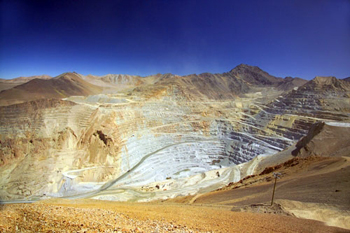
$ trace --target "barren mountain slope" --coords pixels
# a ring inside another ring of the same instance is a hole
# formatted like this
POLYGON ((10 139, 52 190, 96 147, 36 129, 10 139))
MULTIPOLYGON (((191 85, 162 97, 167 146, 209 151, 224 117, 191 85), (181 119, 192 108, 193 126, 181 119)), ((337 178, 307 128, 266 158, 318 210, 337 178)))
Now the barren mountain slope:
MULTIPOLYGON (((168 76, 163 77, 153 85, 152 89, 160 88, 158 89, 168 90, 168 88, 172 88, 176 94, 179 93, 178 97, 185 97, 185 100, 191 101, 213 99, 219 100, 228 99, 233 99, 240 96, 248 91, 247 85, 243 82, 234 77, 218 74, 203 73, 199 75, 190 75, 181 77, 179 76, 169 74, 168 76)), ((137 91, 144 92, 146 88, 150 88, 148 87, 139 88, 137 91)))
POLYGON ((51 79, 34 79, 30 81, 7 90, 0 92, 0 105, 9 105, 38 99, 47 98, 62 98, 74 95, 82 95, 84 96, 94 94, 101 92, 101 88, 93 85, 81 79, 79 75, 75 73, 66 73, 51 79))
POLYGON ((299 141, 296 145, 296 149, 292 151, 293 155, 304 157, 312 155, 323 156, 350 156, 350 123, 329 123, 327 124, 323 123, 312 126, 309 133, 299 141))
POLYGON ((24 77, 20 77, 13 79, 0 79, 0 91, 10 89, 14 87, 25 83, 31 81, 29 80, 38 79, 45 79, 43 80, 51 79, 52 77, 48 75, 38 75, 36 76, 24 77))
POLYGON ((246 82, 251 85, 265 86, 266 85, 274 85, 283 81, 281 78, 277 78, 260 69, 259 67, 255 66, 250 66, 245 64, 241 64, 236 67, 229 72, 230 75, 237 77, 244 80, 246 82))
POLYGON ((118 74, 108 74, 103 76, 99 76, 91 75, 92 74, 84 76, 82 74, 81 77, 86 81, 92 84, 100 87, 103 88, 103 93, 112 93, 118 91, 127 89, 131 89, 143 84, 148 83, 146 79, 139 76, 128 75, 118 74))
POLYGON ((307 83, 307 80, 306 80, 299 78, 286 77, 286 78, 282 79, 284 80, 280 82, 276 85, 279 90, 288 91, 292 90, 297 87, 299 87, 307 83))
POLYGON ((339 80, 334 77, 316 77, 298 88, 278 98, 268 105, 272 112, 283 109, 283 114, 292 114, 296 113, 299 115, 303 115, 323 119, 329 119, 341 121, 348 119, 350 111, 350 83, 343 80, 339 80))
MULTIPOLYGON (((185 98, 186 101, 191 101, 213 99, 219 100, 232 99, 239 97, 243 97, 245 93, 258 92, 264 92, 272 88, 271 93, 275 93, 276 97, 284 91, 289 91, 296 87, 303 85, 307 81, 299 78, 288 78, 284 79, 275 77, 263 71, 258 67, 240 64, 229 72, 219 74, 203 73, 199 75, 195 74, 184 76, 179 76, 170 74, 162 75, 159 79, 155 79, 152 83, 148 82, 148 85, 141 85, 134 90, 135 91, 148 97, 154 97, 154 93, 158 93, 171 92, 179 98, 185 98)), ((144 78, 144 80, 150 80, 152 76, 144 78)))

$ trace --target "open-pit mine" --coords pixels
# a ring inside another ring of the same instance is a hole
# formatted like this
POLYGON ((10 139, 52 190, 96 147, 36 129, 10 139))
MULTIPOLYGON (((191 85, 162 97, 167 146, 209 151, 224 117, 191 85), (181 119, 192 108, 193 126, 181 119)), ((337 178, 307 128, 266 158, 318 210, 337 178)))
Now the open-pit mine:
MULTIPOLYGON (((334 77, 317 77, 309 81, 293 77, 277 78, 254 66, 240 65, 230 71, 222 74, 203 73, 184 76, 169 74, 160 74, 144 77, 125 75, 86 76, 73 72, 60 75, 56 77, 41 76, 11 80, 0 80, 1 89, 0 96, 0 201, 4 203, 33 202, 56 198, 69 199, 90 199, 112 201, 143 202, 155 201, 186 200, 194 204, 198 201, 204 203, 209 194, 225 190, 245 179, 259 175, 267 168, 298 158, 321 157, 349 158, 350 152, 350 86, 350 80, 341 80, 334 77)), ((342 183, 345 188, 338 192, 344 195, 342 216, 349 220, 350 205, 348 198, 350 183, 342 183)), ((338 222, 332 225, 350 229, 349 225, 338 222)), ((297 211, 293 214, 298 217, 297 211)))

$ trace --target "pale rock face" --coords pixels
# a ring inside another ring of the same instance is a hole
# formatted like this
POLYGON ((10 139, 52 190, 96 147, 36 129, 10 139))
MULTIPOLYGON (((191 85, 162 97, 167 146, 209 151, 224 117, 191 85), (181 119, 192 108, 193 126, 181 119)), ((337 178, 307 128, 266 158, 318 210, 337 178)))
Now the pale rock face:
MULTIPOLYGON (((283 94, 273 87, 264 87, 260 84, 249 92, 236 98, 210 99, 201 92, 187 92, 192 86, 180 87, 188 79, 171 75, 146 77, 145 85, 132 83, 137 78, 129 76, 110 75, 98 80, 120 83, 122 85, 136 85, 134 91, 128 90, 111 94, 105 93, 86 96, 71 96, 61 100, 40 100, 0 108, 0 134, 1 138, 0 163, 0 200, 24 199, 33 200, 50 197, 63 197, 72 198, 87 197, 99 199, 130 201, 147 201, 203 192, 219 188, 230 182, 238 181, 246 175, 253 174, 260 157, 271 155, 283 150, 307 134, 310 125, 320 120, 349 121, 349 114, 345 107, 325 113, 324 109, 331 109, 322 103, 332 100, 327 94, 323 100, 310 98, 312 91, 305 93, 299 91, 302 87, 287 94, 283 94), (157 80, 162 84, 157 86, 157 80)), ((280 81, 263 72, 264 79, 254 76, 255 82, 263 80, 275 83, 280 81)), ((191 82, 208 77, 214 80, 218 76, 205 74, 191 78, 191 82)), ((346 96, 340 101, 339 106, 345 106, 342 101, 349 101, 346 96)), ((242 69, 247 67, 241 67, 236 75, 243 73, 242 69)), ((212 96, 218 96, 211 87, 212 96)), ((220 77, 218 83, 226 81, 220 77)), ((95 78, 91 75, 86 80, 95 78)))

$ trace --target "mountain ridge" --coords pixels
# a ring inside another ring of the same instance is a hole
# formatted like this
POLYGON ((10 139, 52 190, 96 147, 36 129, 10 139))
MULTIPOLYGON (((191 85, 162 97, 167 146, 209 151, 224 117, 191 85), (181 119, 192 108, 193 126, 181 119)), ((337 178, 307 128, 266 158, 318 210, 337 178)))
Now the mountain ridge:
POLYGON ((37 75, 35 76, 23 77, 19 77, 12 79, 0 79, 0 91, 10 89, 21 84, 23 84, 31 80, 36 79, 43 79, 48 80, 46 79, 51 79, 52 77, 48 75, 37 75))
POLYGON ((113 93, 113 91, 118 91, 129 90, 129 92, 136 91, 143 94, 147 98, 155 97, 164 92, 172 92, 180 91, 186 99, 225 99, 236 98, 245 94, 257 88, 268 87, 275 88, 279 91, 288 91, 305 83, 307 81, 297 78, 278 78, 271 75, 256 66, 252 66, 241 64, 225 73, 210 73, 192 74, 184 76, 180 76, 168 73, 166 74, 159 74, 143 77, 131 75, 111 74, 100 76, 89 75, 85 76, 74 72, 67 72, 47 80, 43 80, 33 79, 0 93, 0 105, 5 105, 22 102, 26 100, 25 96, 29 96, 27 100, 34 100, 40 98, 62 98, 74 95, 84 95, 100 93, 113 93))
POLYGON ((320 92, 327 91, 334 91, 349 92, 350 90, 350 83, 349 83, 345 80, 337 79, 336 77, 332 76, 316 76, 315 78, 309 81, 300 87, 302 91, 303 90, 312 90, 320 92))
POLYGON ((36 78, 7 90, 0 91, 0 105, 6 105, 34 100, 44 98, 63 98, 74 95, 84 95, 95 94, 101 91, 101 88, 87 82, 80 78, 78 74, 72 73, 67 72, 50 79, 38 79, 36 78))

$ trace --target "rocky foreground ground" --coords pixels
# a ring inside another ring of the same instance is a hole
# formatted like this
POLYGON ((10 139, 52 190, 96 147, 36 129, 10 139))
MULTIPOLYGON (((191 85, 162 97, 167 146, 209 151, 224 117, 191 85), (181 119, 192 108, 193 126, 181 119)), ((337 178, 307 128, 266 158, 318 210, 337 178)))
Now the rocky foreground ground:
POLYGON ((66 207, 43 204, 19 204, 17 205, 6 206, 4 211, 1 214, 2 219, 1 230, 5 232, 90 232, 166 232, 170 231, 177 232, 185 232, 192 231, 185 226, 175 224, 163 221, 149 220, 142 221, 135 219, 133 219, 123 213, 111 210, 98 208, 66 207))
POLYGON ((0 231, 3 232, 347 232, 346 230, 334 227, 327 226, 320 222, 272 214, 234 212, 224 207, 183 205, 158 203, 152 204, 121 203, 103 201, 85 200, 72 201, 64 200, 59 200, 48 203, 20 204, 11 204, 3 206, 0 212, 0 231))

